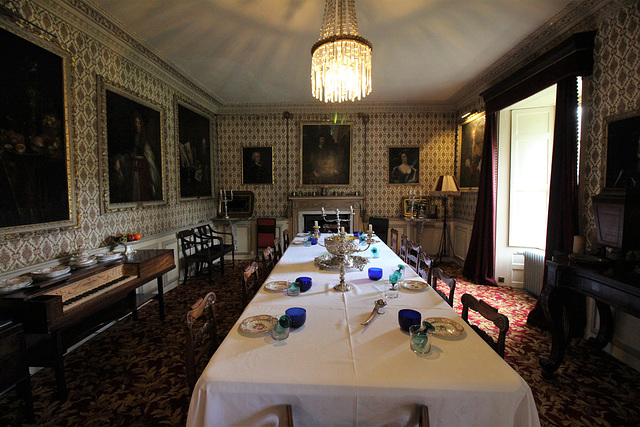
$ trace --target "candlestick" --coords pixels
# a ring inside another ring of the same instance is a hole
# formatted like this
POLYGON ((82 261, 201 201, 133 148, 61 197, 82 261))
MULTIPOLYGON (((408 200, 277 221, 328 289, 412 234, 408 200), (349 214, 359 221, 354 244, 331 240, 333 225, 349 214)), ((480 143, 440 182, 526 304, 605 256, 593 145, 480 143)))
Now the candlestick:
POLYGON ((368 227, 369 231, 373 231, 372 224, 369 224, 369 229, 368 227))
POLYGON ((343 233, 345 233, 345 228, 343 227, 342 226, 340 232, 343 233))
POLYGON ((318 226, 318 221, 314 221, 314 226, 318 227, 316 226, 318 226))

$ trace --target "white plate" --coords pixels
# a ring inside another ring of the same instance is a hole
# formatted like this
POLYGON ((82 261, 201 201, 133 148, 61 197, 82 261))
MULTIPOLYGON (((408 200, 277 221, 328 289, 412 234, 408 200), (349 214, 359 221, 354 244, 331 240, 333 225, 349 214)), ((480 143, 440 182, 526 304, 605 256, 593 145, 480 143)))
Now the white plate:
POLYGON ((96 258, 92 256, 85 260, 81 261, 76 261, 76 260, 72 258, 69 262, 69 266, 76 267, 87 267, 96 264, 97 262, 96 258))
POLYGON ((272 281, 265 284, 264 287, 265 290, 270 291, 277 292, 286 291, 288 287, 288 285, 287 281, 272 281))
POLYGON ((243 320, 239 327, 241 332, 252 334, 260 334, 268 332, 273 328, 272 321, 273 316, 269 315, 258 315, 249 317, 243 320))
POLYGON ((407 290, 419 292, 426 290, 429 286, 427 283, 415 280, 406 280, 402 283, 401 287, 407 290))
POLYGON ((0 293, 11 293, 29 286, 34 282, 30 276, 24 275, 25 276, 20 276, 10 279, 5 279, 0 282, 0 293))
POLYGON ((31 272, 31 276, 36 279, 41 280, 45 280, 50 279, 69 273, 71 269, 68 265, 60 265, 59 266, 53 267, 42 268, 35 270, 31 272))
POLYGON ((122 252, 113 251, 107 253, 95 255, 98 262, 105 262, 114 260, 122 258, 122 252))
POLYGON ((425 319, 435 327, 434 335, 447 336, 459 336, 464 334, 464 328, 457 322, 447 318, 437 317, 433 317, 425 319))

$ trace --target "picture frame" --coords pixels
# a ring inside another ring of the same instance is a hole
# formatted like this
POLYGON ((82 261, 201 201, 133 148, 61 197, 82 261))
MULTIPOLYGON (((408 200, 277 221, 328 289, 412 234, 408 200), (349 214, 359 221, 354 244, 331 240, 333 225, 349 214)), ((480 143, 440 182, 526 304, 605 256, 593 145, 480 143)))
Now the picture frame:
POLYGON ((98 109, 99 115, 101 190, 104 213, 130 210, 166 204, 166 185, 164 171, 163 129, 164 118, 161 108, 99 77, 98 109))
POLYGON ((485 115, 483 112, 472 116, 467 120, 458 126, 458 130, 459 146, 457 163, 458 167, 457 171, 460 188, 470 190, 479 188, 479 177, 484 139, 485 115))
MULTIPOLYGON (((253 216, 255 197, 254 193, 251 191, 233 191, 233 199, 227 202, 227 214, 229 218, 249 218, 253 216)), ((225 214, 224 204, 221 197, 219 196, 217 216, 224 218, 225 214)))
POLYGON ((419 166, 420 158, 420 147, 388 147, 388 180, 389 184, 419 184, 420 170, 419 166))
POLYGON ((188 101, 177 99, 175 103, 175 108, 177 121, 176 128, 178 130, 177 153, 179 176, 178 182, 180 199, 184 201, 213 198, 213 180, 211 130, 211 116, 202 110, 198 111, 195 106, 186 104, 188 101))
POLYGON ((301 123, 301 186, 346 186, 351 185, 351 153, 352 127, 351 123, 341 124, 325 123, 301 123))
POLYGON ((604 188, 624 188, 640 191, 640 109, 605 118, 606 125, 606 138, 604 188))
POLYGON ((273 184, 273 178, 272 147, 243 147, 242 150, 243 180, 243 184, 273 184))
POLYGON ((431 203, 431 197, 427 196, 420 196, 416 197, 403 197, 401 206, 404 218, 418 217, 432 219, 437 219, 437 207, 431 203))
POLYGON ((45 234, 78 228, 80 215, 77 210, 76 181, 76 167, 70 125, 73 121, 70 105, 73 58, 70 52, 46 38, 29 26, 20 27, 3 18, 0 22, 0 44, 6 59, 0 69, 0 183, 0 241, 45 234))

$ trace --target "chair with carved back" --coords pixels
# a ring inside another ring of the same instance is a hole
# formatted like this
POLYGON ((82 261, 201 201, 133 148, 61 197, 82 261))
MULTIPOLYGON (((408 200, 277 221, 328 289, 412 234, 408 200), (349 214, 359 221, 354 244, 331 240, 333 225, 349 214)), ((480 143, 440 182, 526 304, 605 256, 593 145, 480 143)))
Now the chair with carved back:
POLYGON ((433 265, 433 261, 431 257, 425 252, 421 251, 418 256, 418 267, 417 272, 420 277, 424 279, 431 285, 431 277, 432 273, 431 272, 433 265))
POLYGON ((406 234, 402 234, 400 237, 400 242, 398 255, 405 263, 407 260, 407 246, 408 238, 406 234))
POLYGON ((232 264, 235 268, 235 247, 236 245, 233 233, 229 232, 225 232, 219 231, 214 228, 208 223, 197 227, 197 231, 200 237, 206 239, 210 239, 214 237, 220 238, 220 240, 214 239, 213 243, 221 245, 221 250, 226 254, 231 253, 232 257, 232 264), (229 236, 230 239, 230 243, 225 243, 225 236, 229 236))
POLYGON ((392 251, 397 254, 399 253, 399 249, 398 245, 399 241, 399 233, 397 229, 393 228, 390 231, 390 242, 389 246, 392 251))
POLYGON ((290 238, 289 231, 290 230, 286 229, 284 230, 283 231, 282 241, 283 245, 283 251, 286 251, 288 247, 290 244, 290 238))
POLYGON ((509 320, 507 316, 498 312, 498 310, 482 300, 477 300, 472 294, 465 294, 460 298, 463 306, 462 317, 480 337, 492 347, 500 357, 504 358, 506 337, 509 327, 509 320), (484 318, 493 323, 499 332, 497 340, 476 325, 470 323, 468 319, 470 309, 478 313, 484 318))
POLYGON ((250 300, 258 289, 260 285, 259 277, 258 276, 259 268, 257 262, 254 261, 244 269, 242 280, 243 301, 244 307, 248 304, 250 300))
POLYGON ((191 391, 193 390, 202 368, 206 365, 213 354, 219 343, 214 305, 216 301, 216 297, 215 293, 211 292, 204 297, 195 302, 190 308, 186 315, 185 324, 185 365, 187 382, 191 391))
POLYGON ((419 406, 420 411, 419 416, 419 427, 430 427, 429 413, 428 406, 423 404, 419 406))
POLYGON ((439 267, 434 267, 431 271, 431 287, 453 308, 454 295, 456 284, 455 279, 450 276, 446 273, 439 267), (439 284, 447 286, 448 288, 446 292, 439 289, 438 286, 439 284))
POLYGON ((407 240, 407 246, 406 244, 407 249, 406 258, 405 262, 410 266, 417 272, 419 261, 418 257, 421 252, 421 248, 420 245, 410 240, 407 240))
POLYGON ((224 252, 219 250, 215 247, 209 247, 199 238, 197 233, 192 229, 178 231, 177 236, 182 254, 182 262, 184 266, 184 275, 183 284, 186 284, 189 274, 189 267, 194 265, 199 273, 205 265, 208 267, 209 283, 212 284, 212 269, 214 261, 220 259, 220 265, 222 274, 224 274, 224 252))
POLYGON ((264 282, 267 278, 273 269, 275 265, 273 254, 273 248, 269 246, 262 251, 261 262, 261 280, 264 282))
POLYGON ((274 258, 274 262, 277 264, 282 256, 282 250, 280 241, 280 237, 276 237, 273 241, 273 245, 274 253, 273 252, 274 258))
POLYGON ((276 236, 276 218, 257 218, 256 223, 256 261, 258 258, 261 250, 267 247, 273 245, 273 241, 276 236))

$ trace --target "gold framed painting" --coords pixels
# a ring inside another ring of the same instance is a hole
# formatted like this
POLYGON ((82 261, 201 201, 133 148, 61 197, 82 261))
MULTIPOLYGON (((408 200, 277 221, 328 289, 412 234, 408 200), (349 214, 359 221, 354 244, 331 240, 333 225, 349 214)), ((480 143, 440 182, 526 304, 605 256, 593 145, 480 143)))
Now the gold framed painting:
POLYGON ((458 172, 459 184, 461 189, 477 189, 479 182, 479 178, 484 138, 485 114, 481 113, 472 116, 458 127, 459 148, 458 153, 458 172))
POLYGON ((166 200, 165 192, 162 122, 163 124, 162 110, 150 102, 132 94, 125 90, 100 78, 99 105, 100 144, 101 160, 100 165, 102 182, 103 208, 105 212, 115 212, 165 204, 166 200))
POLYGON ((69 126, 73 122, 69 106, 71 70, 73 62, 71 54, 59 45, 30 30, 28 26, 21 28, 2 17, 0 21, 0 42, 5 57, 0 68, 0 171, 0 241, 76 228, 79 220, 76 203, 74 149, 69 126))
POLYGON ((180 176, 178 180, 180 200, 195 200, 213 198, 213 180, 211 130, 211 123, 210 114, 192 104, 188 101, 176 98, 175 106, 178 134, 177 149, 178 167, 180 176))
POLYGON ((338 186, 342 185, 346 186, 351 184, 351 136, 352 128, 351 124, 315 123, 303 123, 301 131, 301 185, 338 186))

